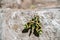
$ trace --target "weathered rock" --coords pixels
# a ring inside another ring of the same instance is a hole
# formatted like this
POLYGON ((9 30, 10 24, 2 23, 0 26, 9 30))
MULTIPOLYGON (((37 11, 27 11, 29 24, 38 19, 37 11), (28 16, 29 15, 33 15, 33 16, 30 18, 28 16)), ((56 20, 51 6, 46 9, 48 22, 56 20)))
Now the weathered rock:
POLYGON ((10 9, 6 8, 8 9, 0 9, 0 21, 1 19, 0 24, 0 28, 1 28, 0 31, 3 33, 0 33, 1 34, 2 34, 0 37, 2 40, 60 40, 60 9, 45 9, 37 10, 31 11, 33 10, 20 10, 14 9, 10 9), (38 16, 39 15, 41 23, 42 23, 42 27, 43 33, 38 37, 36 37, 33 33, 29 38, 29 30, 28 33, 22 33, 22 31, 24 28, 24 24, 28 22, 32 17, 33 19, 34 14, 36 14, 36 12, 38 16), (1 26, 1 25, 2 25, 3 26, 1 26))
POLYGON ((1 3, 2 8, 16 8, 20 9, 21 8, 26 9, 31 7, 31 5, 33 5, 37 8, 47 8, 56 7, 60 7, 60 1, 58 0, 2 0, 1 3))

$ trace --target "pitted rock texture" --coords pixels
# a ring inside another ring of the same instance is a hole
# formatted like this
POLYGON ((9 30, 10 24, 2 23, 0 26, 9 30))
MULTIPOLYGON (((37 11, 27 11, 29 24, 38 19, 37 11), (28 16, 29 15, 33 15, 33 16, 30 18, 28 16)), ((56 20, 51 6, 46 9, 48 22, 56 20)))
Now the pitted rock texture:
POLYGON ((10 9, 6 8, 8 9, 0 9, 0 21, 1 19, 0 26, 1 27, 0 31, 2 31, 0 34, 1 34, 0 38, 2 39, 0 40, 60 40, 60 9, 47 9, 43 10, 45 9, 39 10, 33 10, 35 11, 29 10, 20 10, 14 9, 10 9), (28 22, 31 18, 34 18, 32 17, 36 14, 39 15, 41 23, 42 23, 42 27, 43 33, 38 37, 37 37, 33 34, 31 34, 30 38, 29 36, 29 32, 27 33, 22 33, 22 31, 24 28, 24 24, 28 22))
POLYGON ((22 9, 20 8, 25 9, 27 9, 32 7, 33 4, 35 10, 35 8, 49 8, 56 7, 60 7, 60 0, 0 0, 0 7, 3 8, 13 8, 22 9))

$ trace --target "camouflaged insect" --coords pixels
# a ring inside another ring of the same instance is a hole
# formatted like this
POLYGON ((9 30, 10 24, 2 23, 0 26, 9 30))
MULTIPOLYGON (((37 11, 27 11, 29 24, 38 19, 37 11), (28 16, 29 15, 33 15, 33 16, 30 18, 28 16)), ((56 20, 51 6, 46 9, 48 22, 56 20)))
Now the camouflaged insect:
POLYGON ((39 34, 43 33, 42 32, 41 25, 40 19, 39 21, 39 16, 37 15, 35 16, 33 17, 35 18, 31 18, 33 19, 26 23, 28 24, 25 24, 25 29, 31 29, 31 31, 35 32, 35 31, 39 34))

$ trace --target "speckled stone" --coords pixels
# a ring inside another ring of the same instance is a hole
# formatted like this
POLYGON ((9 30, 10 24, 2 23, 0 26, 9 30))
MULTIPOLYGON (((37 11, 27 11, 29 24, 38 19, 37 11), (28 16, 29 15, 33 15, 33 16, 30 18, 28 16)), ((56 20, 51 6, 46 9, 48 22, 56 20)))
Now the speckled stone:
POLYGON ((60 40, 60 9, 47 9, 35 10, 31 11, 33 10, 23 10, 17 9, 19 10, 15 9, 11 9, 7 8, 5 9, 0 9, 0 39, 3 40, 60 40), (31 34, 30 38, 29 36, 29 31, 26 33, 22 33, 22 31, 24 28, 24 24, 28 22, 31 18, 34 18, 32 17, 36 14, 39 15, 41 23, 42 23, 42 27, 43 33, 38 37, 37 37, 33 34, 31 34))

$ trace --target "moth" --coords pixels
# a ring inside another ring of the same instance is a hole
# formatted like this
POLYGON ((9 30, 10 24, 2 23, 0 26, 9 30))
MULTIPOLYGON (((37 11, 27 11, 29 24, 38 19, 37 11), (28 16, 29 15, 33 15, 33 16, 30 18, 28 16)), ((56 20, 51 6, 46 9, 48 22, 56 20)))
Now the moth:
POLYGON ((34 36, 40 36, 38 35, 42 33, 42 30, 41 25, 42 25, 39 19, 39 16, 37 15, 35 15, 34 18, 33 18, 28 22, 25 24, 25 28, 24 29, 28 31, 30 28, 30 32, 29 37, 31 34, 32 33, 36 35, 34 36))

